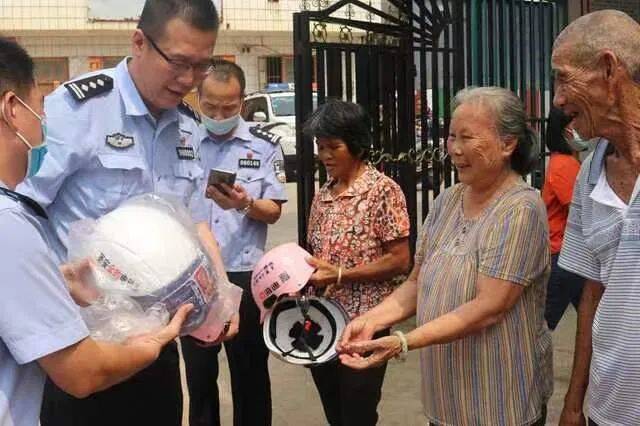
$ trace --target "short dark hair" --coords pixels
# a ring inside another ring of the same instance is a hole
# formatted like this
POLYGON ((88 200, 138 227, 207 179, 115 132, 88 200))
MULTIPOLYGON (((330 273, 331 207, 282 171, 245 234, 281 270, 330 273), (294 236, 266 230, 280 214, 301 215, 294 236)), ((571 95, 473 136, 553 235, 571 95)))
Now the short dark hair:
POLYGON ((12 91, 22 97, 27 96, 35 85, 34 68, 34 64, 32 59, 23 47, 16 42, 9 39, 0 37, 0 95, 8 91, 12 91))
POLYGON ((138 23, 138 28, 151 37, 160 39, 164 35, 164 31, 168 22, 174 18, 178 18, 197 29, 203 31, 217 32, 219 25, 218 13, 212 0, 146 0, 138 23))
POLYGON ((555 153, 572 154, 573 152, 566 139, 565 130, 569 123, 571 122, 572 118, 566 115, 562 110, 555 107, 552 107, 549 113, 547 126, 545 134, 545 142, 546 146, 551 153, 555 153))
POLYGON ((304 133, 311 137, 339 139, 345 143, 351 155, 364 160, 368 158, 371 147, 371 120, 365 109, 361 106, 357 104, 334 99, 329 99, 322 105, 316 109, 306 122, 304 126, 304 133))
MULTIPOLYGON (((246 80, 244 72, 240 66, 233 62, 223 59, 214 59, 211 61, 212 71, 207 78, 213 78, 218 81, 227 83, 231 77, 235 78, 239 83, 241 90, 241 95, 244 95, 246 86, 246 80)), ((198 88, 199 94, 203 84, 202 82, 198 88)))

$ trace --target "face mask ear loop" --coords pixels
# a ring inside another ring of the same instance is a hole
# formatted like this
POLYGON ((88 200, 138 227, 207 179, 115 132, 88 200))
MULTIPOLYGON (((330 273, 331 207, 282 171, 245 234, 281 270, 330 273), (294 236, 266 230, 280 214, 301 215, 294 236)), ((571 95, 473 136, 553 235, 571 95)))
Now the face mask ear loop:
MULTIPOLYGON (((33 149, 33 146, 24 138, 20 132, 15 129, 10 129, 13 130, 16 135, 29 149, 33 149)), ((0 106, 0 109, 3 121, 11 128, 11 126, 6 118, 5 109, 4 111, 5 104, 4 100, 0 106)), ((37 116, 39 116, 39 115, 32 111, 27 105, 23 103, 29 110, 37 116)), ((15 98, 19 99, 17 96, 15 98)))

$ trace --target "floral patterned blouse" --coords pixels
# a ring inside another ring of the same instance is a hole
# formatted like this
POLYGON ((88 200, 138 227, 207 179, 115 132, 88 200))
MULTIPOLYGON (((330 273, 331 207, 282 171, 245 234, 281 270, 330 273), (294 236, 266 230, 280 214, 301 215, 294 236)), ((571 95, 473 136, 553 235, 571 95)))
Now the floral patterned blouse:
MULTIPOLYGON (((404 195, 400 187, 391 179, 372 167, 368 167, 364 173, 345 191, 336 197, 330 193, 335 180, 329 180, 314 197, 310 213, 307 240, 313 255, 334 265, 349 269, 372 262, 386 254, 382 244, 409 236, 410 225, 404 195)), ((363 314, 378 304, 402 282, 404 275, 389 280, 345 283, 340 289, 328 288, 325 296, 338 301, 347 311, 351 318, 363 314)))

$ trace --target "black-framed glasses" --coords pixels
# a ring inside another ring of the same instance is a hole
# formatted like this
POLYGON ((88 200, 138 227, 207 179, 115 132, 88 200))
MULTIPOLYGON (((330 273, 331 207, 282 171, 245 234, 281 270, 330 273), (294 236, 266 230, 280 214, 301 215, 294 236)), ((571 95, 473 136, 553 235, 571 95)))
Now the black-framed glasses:
POLYGON ((151 37, 145 34, 145 36, 149 41, 151 45, 154 49, 169 65, 175 74, 183 74, 187 72, 191 69, 197 74, 206 75, 212 72, 213 68, 211 64, 210 60, 194 64, 173 59, 163 52, 151 37))

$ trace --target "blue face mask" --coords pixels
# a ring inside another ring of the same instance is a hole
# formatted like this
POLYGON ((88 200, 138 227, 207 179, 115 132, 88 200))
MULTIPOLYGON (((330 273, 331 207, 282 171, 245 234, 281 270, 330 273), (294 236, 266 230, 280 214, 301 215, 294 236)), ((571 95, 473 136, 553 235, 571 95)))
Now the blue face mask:
POLYGON ((238 114, 223 120, 216 120, 206 116, 207 115, 202 114, 201 116, 203 124, 208 131, 213 134, 218 136, 222 136, 230 133, 239 123, 240 115, 238 114))
MULTIPOLYGON (((29 149, 27 156, 27 177, 31 177, 37 174, 41 166, 48 151, 46 144, 46 122, 45 118, 36 113, 33 109, 17 96, 16 99, 37 118, 40 119, 42 135, 42 143, 36 147, 33 147, 20 132, 16 131, 15 132, 17 136, 29 149)), ((4 115, 4 108, 3 113, 4 115)))

